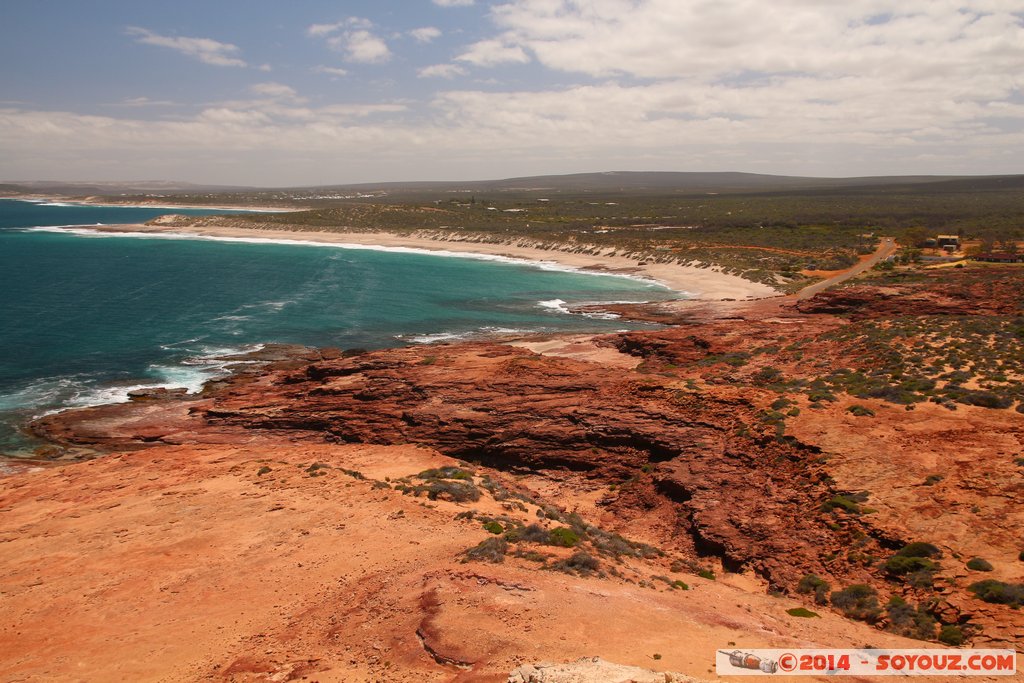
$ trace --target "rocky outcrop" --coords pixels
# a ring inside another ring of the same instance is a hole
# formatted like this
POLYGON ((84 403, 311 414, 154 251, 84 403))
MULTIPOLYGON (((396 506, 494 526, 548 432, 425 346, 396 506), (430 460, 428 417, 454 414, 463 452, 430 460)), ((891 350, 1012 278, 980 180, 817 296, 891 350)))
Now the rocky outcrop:
POLYGON ((572 663, 562 664, 541 663, 523 665, 511 672, 507 683, 699 683, 699 680, 679 673, 659 672, 607 662, 598 657, 582 658, 572 663))
MULTIPOLYGON (((697 392, 684 385, 571 358, 541 356, 523 349, 492 342, 390 350, 285 364, 270 372, 242 377, 191 402, 170 401, 106 407, 44 418, 36 429, 68 443, 84 440, 97 447, 104 434, 119 448, 152 443, 244 443, 256 436, 381 445, 423 444, 460 459, 511 472, 567 471, 617 489, 602 504, 626 522, 639 510, 661 508, 665 515, 656 542, 694 557, 714 556, 730 569, 753 569, 779 589, 792 589, 806 573, 835 574, 823 566, 821 556, 839 551, 861 525, 855 518, 833 528, 813 512, 834 493, 810 446, 780 439, 758 420, 756 406, 735 387, 724 386, 697 392)), ((711 345, 691 333, 676 341, 669 330, 652 336, 646 345, 628 334, 621 337, 624 350, 678 362, 707 355, 711 345)))
POLYGON ((884 284, 863 285, 826 291, 796 303, 794 308, 803 313, 847 314, 854 319, 915 315, 1014 315, 1024 310, 1019 293, 1019 272, 1006 267, 989 269, 979 273, 965 273, 954 279, 929 271, 918 271, 913 278, 896 276, 884 284))

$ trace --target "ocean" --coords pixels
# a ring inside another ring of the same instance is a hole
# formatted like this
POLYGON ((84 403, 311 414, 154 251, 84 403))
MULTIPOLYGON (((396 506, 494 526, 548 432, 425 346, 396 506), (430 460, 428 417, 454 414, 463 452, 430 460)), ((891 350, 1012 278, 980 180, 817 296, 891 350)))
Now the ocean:
POLYGON ((276 342, 367 349, 456 340, 487 334, 568 331, 612 331, 642 324, 568 314, 565 305, 582 302, 654 300, 676 296, 664 287, 636 279, 588 274, 485 257, 454 257, 402 251, 203 238, 119 236, 89 231, 98 224, 140 223, 166 213, 211 214, 225 211, 93 206, 0 199, 0 453, 26 455, 37 445, 17 428, 33 417, 64 408, 127 400, 127 391, 143 387, 186 387, 196 392, 206 380, 224 373, 225 361, 213 358, 276 342))

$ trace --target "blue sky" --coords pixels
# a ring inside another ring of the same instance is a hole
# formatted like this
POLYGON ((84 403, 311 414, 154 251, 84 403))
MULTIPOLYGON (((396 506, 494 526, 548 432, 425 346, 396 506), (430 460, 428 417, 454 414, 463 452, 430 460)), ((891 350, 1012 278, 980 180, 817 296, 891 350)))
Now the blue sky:
POLYGON ((5 0, 0 12, 0 179, 174 180, 271 186, 400 180, 468 179, 607 170, 728 170, 809 175, 1024 173, 1024 0, 714 0, 507 0, 305 1, 131 2, 108 0, 5 0))

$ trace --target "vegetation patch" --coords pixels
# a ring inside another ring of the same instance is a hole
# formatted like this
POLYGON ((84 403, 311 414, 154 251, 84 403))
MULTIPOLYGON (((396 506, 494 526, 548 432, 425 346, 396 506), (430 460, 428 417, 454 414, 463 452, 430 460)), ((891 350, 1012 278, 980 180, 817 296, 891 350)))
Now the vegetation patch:
POLYGON ((841 590, 833 592, 830 597, 831 604, 849 618, 873 623, 880 617, 881 611, 875 589, 866 584, 855 584, 841 590))
POLYGON ((589 576, 599 572, 600 562, 590 554, 584 551, 577 551, 573 555, 566 559, 558 561, 551 566, 552 569, 582 576, 589 576))
POLYGON ((841 510, 850 514, 858 515, 863 513, 866 510, 860 505, 868 500, 869 496, 868 492, 854 492, 856 493, 840 494, 836 495, 822 504, 822 510, 826 512, 831 512, 835 510, 841 510))
POLYGON ((938 636, 938 640, 943 643, 952 646, 961 646, 965 640, 965 636, 961 628, 955 625, 945 625, 941 627, 938 636))
POLYGON ((830 584, 820 577, 814 574, 808 574, 802 578, 797 587, 797 592, 803 594, 813 594, 816 604, 823 605, 828 604, 828 595, 830 588, 830 584))
POLYGON ((1011 584, 991 579, 987 579, 972 584, 967 588, 980 599, 986 602, 1007 605, 1014 607, 1018 607, 1024 604, 1024 584, 1011 584))
POLYGON ((548 531, 548 543, 551 545, 565 547, 572 547, 576 545, 580 542, 580 537, 573 529, 566 527, 559 527, 548 531))
POLYGON ((993 565, 985 559, 978 557, 973 557, 966 564, 967 568, 974 571, 989 572, 993 570, 993 565))
POLYGON ((508 550, 508 544, 503 538, 497 537, 490 537, 462 553, 464 557, 463 561, 478 561, 494 563, 503 563, 506 554, 508 550))
POLYGON ((886 609, 889 630, 904 636, 924 640, 934 639, 937 622, 924 605, 919 605, 915 608, 900 597, 894 596, 890 601, 886 609))
POLYGON ((855 404, 848 407, 846 411, 856 416, 874 416, 875 412, 871 409, 865 406, 859 404, 855 404))

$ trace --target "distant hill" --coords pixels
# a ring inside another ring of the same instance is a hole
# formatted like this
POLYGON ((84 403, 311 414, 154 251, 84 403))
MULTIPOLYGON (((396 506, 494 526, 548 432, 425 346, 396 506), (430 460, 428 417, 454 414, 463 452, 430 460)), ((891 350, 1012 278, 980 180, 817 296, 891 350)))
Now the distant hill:
POLYGON ((556 194, 564 195, 583 194, 658 194, 744 193, 871 190, 878 191, 912 188, 917 192, 928 186, 959 191, 975 188, 1005 189, 1024 185, 1024 176, 889 176, 842 178, 824 178, 768 175, 736 172, 605 172, 597 173, 522 177, 497 180, 375 183, 297 188, 288 188, 293 191, 350 192, 385 192, 391 195, 449 192, 556 194))

